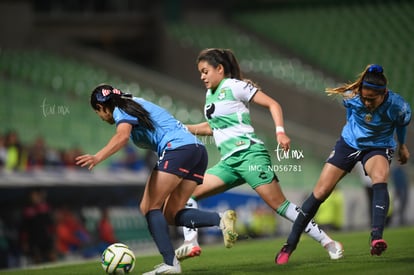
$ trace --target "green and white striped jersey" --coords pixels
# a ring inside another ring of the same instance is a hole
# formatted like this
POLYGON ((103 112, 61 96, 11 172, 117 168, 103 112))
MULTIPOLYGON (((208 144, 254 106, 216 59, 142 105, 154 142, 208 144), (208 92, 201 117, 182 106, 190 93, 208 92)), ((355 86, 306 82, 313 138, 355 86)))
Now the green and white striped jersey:
POLYGON ((249 147, 252 140, 256 143, 263 143, 256 135, 252 126, 249 109, 249 102, 254 95, 258 90, 256 87, 249 83, 240 80, 227 78, 222 80, 215 91, 208 89, 206 95, 205 116, 213 132, 213 136, 221 155, 221 159, 226 159, 234 153, 249 147))

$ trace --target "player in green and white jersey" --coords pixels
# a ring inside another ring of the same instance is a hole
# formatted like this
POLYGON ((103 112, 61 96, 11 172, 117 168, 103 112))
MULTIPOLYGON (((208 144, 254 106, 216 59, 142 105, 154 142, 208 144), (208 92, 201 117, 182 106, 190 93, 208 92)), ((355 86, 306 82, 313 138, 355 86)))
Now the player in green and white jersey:
MULTIPOLYGON (((197 207, 197 200, 220 193, 245 183, 249 184, 268 205, 281 216, 293 222, 298 215, 300 208, 286 199, 279 185, 277 176, 273 173, 270 156, 263 143, 256 135, 250 119, 249 104, 254 103, 269 109, 275 125, 277 143, 285 150, 289 150, 290 138, 285 134, 282 108, 279 103, 267 95, 253 82, 242 78, 238 62, 231 50, 214 48, 201 51, 197 59, 198 70, 207 89, 205 111, 206 122, 194 125, 186 125, 191 133, 198 135, 213 135, 217 147, 221 155, 221 160, 215 165, 207 170, 202 184, 196 188, 191 199, 187 202, 187 207, 197 207), (248 168, 253 166, 263 168, 253 171, 248 168)), ((340 243, 331 239, 315 222, 310 221, 305 231, 326 249, 332 259, 340 259, 343 254, 343 249, 340 243)), ((200 255, 201 249, 198 243, 196 228, 184 228, 185 241, 183 245, 176 250, 177 259, 181 260, 200 255)))

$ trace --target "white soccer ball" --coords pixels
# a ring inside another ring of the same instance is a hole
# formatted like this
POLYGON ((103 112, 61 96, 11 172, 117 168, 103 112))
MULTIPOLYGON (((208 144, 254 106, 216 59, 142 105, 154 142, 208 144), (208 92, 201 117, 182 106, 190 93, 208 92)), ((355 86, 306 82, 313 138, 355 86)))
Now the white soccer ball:
POLYGON ((103 268, 107 274, 116 275, 126 274, 130 272, 134 269, 135 263, 135 256, 128 246, 122 243, 114 243, 106 248, 106 249, 102 254, 102 261, 101 263, 103 268))

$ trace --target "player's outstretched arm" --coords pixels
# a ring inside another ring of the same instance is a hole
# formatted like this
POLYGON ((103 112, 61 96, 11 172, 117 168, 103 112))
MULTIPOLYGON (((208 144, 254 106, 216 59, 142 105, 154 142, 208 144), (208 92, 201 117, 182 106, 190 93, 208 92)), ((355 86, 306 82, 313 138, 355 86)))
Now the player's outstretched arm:
POLYGON ((82 167, 88 166, 89 170, 93 169, 96 165, 109 157, 118 151, 128 143, 130 135, 132 129, 132 125, 128 123, 120 123, 117 127, 116 133, 110 140, 107 145, 94 155, 87 154, 76 157, 76 164, 82 167))

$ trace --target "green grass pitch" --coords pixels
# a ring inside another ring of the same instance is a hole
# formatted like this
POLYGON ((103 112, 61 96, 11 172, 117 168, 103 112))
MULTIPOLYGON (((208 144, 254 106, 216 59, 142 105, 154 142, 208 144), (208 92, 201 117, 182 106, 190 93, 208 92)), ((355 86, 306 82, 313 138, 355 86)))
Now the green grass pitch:
MULTIPOLYGON (((366 275, 373 274, 414 274, 414 227, 406 227, 402 228, 387 228, 384 234, 389 246, 388 250, 381 256, 371 256, 369 252, 369 231, 348 233, 332 233, 331 236, 343 243, 345 252, 344 258, 339 260, 330 260, 328 255, 322 247, 307 236, 303 236, 297 250, 293 253, 289 263, 283 266, 274 265, 274 258, 276 253, 281 247, 286 238, 260 239, 251 239, 240 241, 230 250, 218 245, 207 245, 203 247, 203 251, 201 256, 193 259, 189 259, 182 262, 183 274, 213 275, 244 274, 292 274, 299 275, 304 274, 308 275, 313 274, 362 274, 366 275)), ((58 266, 47 266, 21 270, 1 270, 0 275, 21 275, 25 274, 36 275, 70 275, 82 275, 105 274, 98 259, 80 264, 70 264, 58 266)), ((138 257, 135 268, 131 275, 138 274, 151 270, 153 266, 162 262, 161 255, 138 257)))

